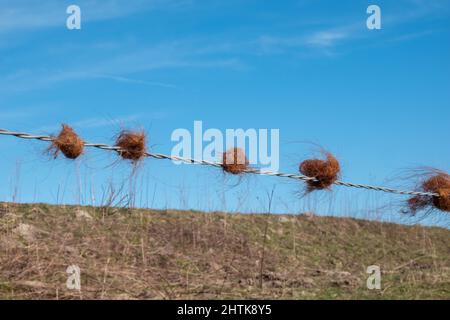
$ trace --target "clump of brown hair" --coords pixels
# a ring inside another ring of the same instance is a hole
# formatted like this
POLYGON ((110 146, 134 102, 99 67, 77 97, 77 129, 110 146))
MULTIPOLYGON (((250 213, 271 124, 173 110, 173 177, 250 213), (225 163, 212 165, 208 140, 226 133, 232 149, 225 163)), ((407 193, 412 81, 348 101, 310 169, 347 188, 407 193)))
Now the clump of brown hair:
POLYGON ((244 151, 240 148, 234 147, 236 148, 231 148, 224 153, 223 152, 222 166, 223 170, 228 173, 232 174, 237 175, 244 173, 249 167, 249 162, 246 156, 244 151))
POLYGON ((421 210, 432 209, 438 209, 443 211, 450 212, 450 175, 444 172, 435 170, 433 175, 428 174, 426 179, 419 185, 418 191, 437 194, 439 196, 424 196, 420 195, 409 199, 407 203, 410 212, 414 214, 421 210))
POLYGON ((123 130, 119 134, 116 140, 115 146, 119 148, 118 152, 120 156, 124 159, 129 160, 135 162, 139 161, 145 157, 146 151, 146 135, 144 131, 134 131, 123 130))
POLYGON ((307 188, 306 192, 311 192, 317 190, 321 190, 329 188, 338 178, 340 173, 340 165, 337 159, 330 153, 325 152, 326 160, 318 159, 312 159, 303 161, 299 166, 299 170, 302 174, 317 179, 315 180, 307 181, 307 188))
POLYGON ((53 154, 56 159, 60 152, 63 153, 66 158, 71 159, 75 159, 79 157, 83 153, 84 149, 84 142, 75 132, 69 125, 63 124, 59 135, 53 138, 49 151, 53 153, 53 154))

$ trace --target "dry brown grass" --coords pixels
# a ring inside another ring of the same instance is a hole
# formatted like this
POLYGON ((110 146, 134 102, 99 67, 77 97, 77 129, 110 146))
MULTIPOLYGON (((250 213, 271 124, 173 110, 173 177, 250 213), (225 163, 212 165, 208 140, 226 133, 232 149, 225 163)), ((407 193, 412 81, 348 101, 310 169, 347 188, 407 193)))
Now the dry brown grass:
POLYGON ((409 299, 424 298, 448 299, 450 295, 450 258, 447 251, 450 246, 449 229, 413 227, 348 219, 295 216, 269 216, 213 213, 209 214, 190 212, 131 210, 107 208, 60 207, 44 205, 22 205, 0 204, 0 298, 9 299, 238 299, 262 298, 283 299, 364 299, 397 298, 409 299), (381 266, 383 272, 382 291, 370 291, 366 289, 366 268, 373 264, 381 266), (66 268, 74 263, 81 268, 81 292, 69 290, 65 285, 67 279, 66 268), (261 250, 265 246, 264 266, 261 273, 261 250))

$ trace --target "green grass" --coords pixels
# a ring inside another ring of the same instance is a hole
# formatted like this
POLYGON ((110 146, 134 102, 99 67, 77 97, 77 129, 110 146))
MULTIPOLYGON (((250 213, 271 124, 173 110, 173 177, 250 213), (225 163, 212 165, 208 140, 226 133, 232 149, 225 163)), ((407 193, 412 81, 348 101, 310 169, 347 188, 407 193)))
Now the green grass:
POLYGON ((351 219, 310 216, 251 215, 170 211, 138 210, 42 205, 14 205, 5 203, 0 205, 0 298, 7 299, 247 299, 255 298, 268 299, 450 299, 450 231, 446 229, 399 225, 351 219), (81 293, 66 288, 66 268, 74 263, 81 268, 81 293), (382 289, 378 291, 368 290, 366 268, 371 265, 379 265, 382 271, 382 289), (78 210, 86 211, 93 219, 77 217, 78 210))

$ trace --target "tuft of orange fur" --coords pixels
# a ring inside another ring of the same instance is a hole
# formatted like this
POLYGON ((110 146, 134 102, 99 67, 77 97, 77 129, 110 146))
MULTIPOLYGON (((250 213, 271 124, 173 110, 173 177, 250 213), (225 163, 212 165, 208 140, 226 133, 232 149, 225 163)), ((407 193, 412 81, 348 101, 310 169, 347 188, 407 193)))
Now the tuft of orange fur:
POLYGON ((315 178, 317 181, 307 181, 307 192, 311 192, 317 190, 321 190, 329 188, 338 178, 340 173, 340 165, 337 159, 330 153, 326 153, 326 160, 318 159, 312 159, 306 160, 301 163, 299 167, 299 171, 304 175, 315 178))
POLYGON ((416 196, 408 200, 407 204, 410 211, 414 214, 419 211, 424 209, 431 208, 435 208, 443 211, 450 212, 450 175, 444 172, 436 171, 436 173, 423 181, 420 186, 419 191, 425 192, 434 193, 438 194, 440 196, 416 196))
POLYGON ((122 130, 116 140, 116 147, 120 148, 119 154, 123 159, 130 160, 136 162, 140 160, 145 157, 146 151, 146 135, 144 131, 140 131, 132 132, 134 131, 122 130))
POLYGON ((249 167, 249 162, 246 156, 244 151, 240 148, 235 147, 230 149, 226 151, 223 155, 222 167, 224 171, 231 174, 238 175, 244 173, 249 167))
POLYGON ((83 153, 84 149, 84 142, 75 132, 69 125, 63 124, 62 129, 57 137, 54 137, 51 145, 48 150, 53 153, 55 159, 61 151, 67 159, 75 159, 79 157, 83 153))

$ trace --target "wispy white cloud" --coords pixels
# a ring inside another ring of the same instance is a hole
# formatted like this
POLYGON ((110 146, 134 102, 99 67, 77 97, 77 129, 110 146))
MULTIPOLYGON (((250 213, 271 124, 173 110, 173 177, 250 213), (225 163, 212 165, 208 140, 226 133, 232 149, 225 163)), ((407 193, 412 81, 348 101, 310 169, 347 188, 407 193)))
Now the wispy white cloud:
POLYGON ((94 79, 95 78, 107 79, 119 82, 134 84, 149 86, 154 86, 166 88, 174 88, 174 89, 178 88, 176 85, 168 83, 158 82, 148 81, 130 78, 121 76, 106 74, 93 74, 91 75, 94 79))
MULTIPOLYGON (((124 116, 110 117, 92 117, 70 122, 70 125, 77 129, 88 129, 99 128, 109 126, 118 126, 118 127, 127 125, 131 123, 136 123, 144 118, 157 119, 165 117, 165 114, 162 112, 151 112, 144 115, 140 114, 136 114, 124 116)), ((60 129, 60 125, 50 125, 46 126, 42 126, 34 130, 37 132, 54 133, 60 129)))
POLYGON ((168 89, 177 89, 178 85, 155 80, 145 80, 137 78, 132 75, 146 73, 154 70, 188 68, 242 68, 242 62, 236 58, 225 58, 198 52, 199 46, 185 41, 165 43, 149 47, 140 47, 128 49, 124 52, 119 52, 108 57, 103 56, 108 52, 101 53, 96 49, 89 60, 68 65, 56 65, 50 68, 44 68, 39 65, 12 71, 8 74, 0 75, 0 92, 9 93, 14 93, 43 88, 69 81, 89 81, 97 79, 105 79, 130 84, 160 87, 168 89))
POLYGON ((120 117, 113 119, 109 119, 97 117, 85 119, 73 122, 72 124, 74 127, 81 128, 96 128, 113 125, 117 124, 122 125, 124 125, 128 123, 138 121, 141 116, 142 115, 134 114, 136 115, 132 115, 120 117))
POLYGON ((322 47, 328 47, 333 46, 346 39, 348 39, 351 35, 350 33, 338 30, 329 30, 327 31, 321 31, 313 33, 313 34, 306 39, 306 43, 310 45, 322 47))
POLYGON ((22 120, 28 118, 32 118, 49 110, 56 107, 56 105, 50 102, 45 104, 36 104, 32 106, 30 105, 17 105, 13 107, 11 106, 0 105, 0 121, 11 121, 22 120))
POLYGON ((4 111, 0 112, 0 121, 9 120, 14 120, 29 117, 33 115, 34 114, 29 111, 31 110, 19 110, 17 111, 4 111))
POLYGON ((408 41, 431 35, 432 34, 438 31, 436 30, 426 30, 424 31, 415 32, 411 33, 403 34, 399 36, 394 37, 388 40, 390 42, 399 42, 408 41))
MULTIPOLYGON (((373 32, 368 31, 365 26, 365 19, 360 19, 362 20, 340 25, 335 21, 334 26, 324 27, 320 27, 323 29, 310 29, 301 34, 292 36, 278 35, 264 35, 259 37, 255 42, 260 48, 262 53, 269 54, 285 53, 290 49, 313 48, 318 49, 318 52, 327 53, 338 46, 352 41, 370 38, 373 39, 373 32)), ((390 32, 397 30, 394 26, 405 25, 409 23, 414 22, 427 16, 431 16, 449 11, 448 0, 405 0, 401 7, 403 11, 397 11, 386 13, 382 10, 382 19, 384 25, 390 25, 390 32)), ((430 34, 434 31, 428 30, 400 35, 393 37, 399 41, 406 41, 430 34)), ((385 41, 386 37, 380 37, 381 42, 385 41)))
POLYGON ((338 28, 334 29, 326 29, 324 30, 307 32, 301 35, 288 36, 270 35, 265 35, 258 37, 258 39, 252 42, 255 47, 251 49, 254 52, 261 54, 271 55, 272 54, 282 54, 288 52, 298 52, 300 50, 304 52, 314 50, 320 53, 329 52, 329 50, 343 43, 347 40, 350 40, 357 35, 353 30, 342 28, 338 28))

